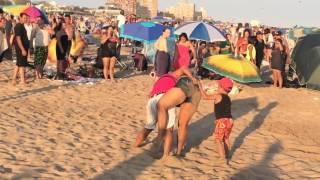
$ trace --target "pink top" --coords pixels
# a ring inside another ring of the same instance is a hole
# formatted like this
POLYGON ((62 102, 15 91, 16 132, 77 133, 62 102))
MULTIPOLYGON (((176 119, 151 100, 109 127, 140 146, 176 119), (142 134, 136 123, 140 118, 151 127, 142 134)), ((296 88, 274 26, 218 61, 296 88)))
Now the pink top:
POLYGON ((176 59, 174 67, 177 69, 181 68, 179 67, 184 67, 188 68, 190 65, 190 60, 189 47, 187 46, 182 45, 178 44, 177 46, 178 52, 178 58, 176 59))
POLYGON ((175 86, 177 81, 176 77, 170 74, 166 74, 162 76, 156 81, 150 94, 150 97, 152 97, 159 94, 168 92, 169 90, 175 86))

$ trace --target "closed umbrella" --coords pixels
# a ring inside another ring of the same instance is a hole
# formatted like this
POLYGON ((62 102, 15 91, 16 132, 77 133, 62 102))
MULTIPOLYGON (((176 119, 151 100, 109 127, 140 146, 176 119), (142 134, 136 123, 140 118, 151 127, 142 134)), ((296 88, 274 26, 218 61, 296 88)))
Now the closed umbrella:
POLYGON ((216 55, 210 57, 206 59, 202 65, 202 67, 219 74, 239 82, 244 83, 261 82, 262 80, 260 76, 258 68, 254 64, 247 60, 241 57, 237 58, 231 55, 216 55))
POLYGON ((190 39, 197 40, 205 41, 210 42, 222 41, 226 41, 224 34, 216 27, 210 24, 202 22, 190 22, 192 23, 187 23, 182 25, 176 29, 175 34, 180 35, 178 34, 185 33, 186 33, 190 39))

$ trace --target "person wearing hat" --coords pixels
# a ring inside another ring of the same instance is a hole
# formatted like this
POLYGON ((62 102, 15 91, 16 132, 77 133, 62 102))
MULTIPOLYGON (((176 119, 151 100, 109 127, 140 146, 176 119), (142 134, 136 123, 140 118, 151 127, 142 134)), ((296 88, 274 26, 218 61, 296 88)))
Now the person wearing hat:
POLYGON ((214 108, 216 120, 215 121, 215 127, 214 134, 215 140, 218 145, 218 150, 221 160, 225 163, 227 163, 227 159, 229 155, 230 147, 230 142, 229 137, 231 133, 231 131, 233 127, 233 123, 231 109, 231 100, 229 96, 228 95, 231 91, 233 87, 233 83, 229 78, 224 78, 218 81, 218 89, 216 94, 210 95, 209 95, 203 90, 201 81, 199 84, 202 98, 205 100, 213 100, 214 102, 214 108))

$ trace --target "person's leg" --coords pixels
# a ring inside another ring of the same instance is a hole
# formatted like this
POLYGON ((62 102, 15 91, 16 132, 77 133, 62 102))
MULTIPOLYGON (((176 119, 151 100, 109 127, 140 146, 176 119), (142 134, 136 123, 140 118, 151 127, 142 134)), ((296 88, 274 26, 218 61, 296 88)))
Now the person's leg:
POLYGON ((147 129, 145 128, 141 130, 138 134, 136 138, 135 147, 140 147, 148 136, 153 130, 154 129, 147 129))
POLYGON ((20 83, 23 85, 26 84, 25 75, 25 67, 19 67, 19 73, 21 81, 20 83))
POLYGON ((142 145, 142 144, 150 133, 156 128, 157 118, 157 103, 159 99, 160 99, 162 95, 158 95, 149 99, 146 106, 146 115, 147 113, 146 119, 147 121, 144 127, 138 134, 136 138, 136 141, 135 146, 138 147, 142 145))
POLYGON ((180 108, 179 121, 178 138, 178 145, 176 154, 179 155, 181 155, 183 148, 184 148, 187 136, 187 128, 190 121, 193 115, 196 111, 196 107, 193 104, 189 103, 183 103, 180 108))
POLYGON ((108 71, 109 71, 110 58, 105 57, 102 59, 104 68, 103 71, 104 77, 106 81, 108 78, 108 73, 109 75, 108 71))
POLYGON ((229 137, 224 140, 224 145, 226 157, 227 159, 231 157, 229 157, 230 153, 230 150, 231 146, 230 145, 230 141, 229 137))
POLYGON ((168 110, 184 102, 186 98, 186 96, 184 92, 179 88, 172 88, 172 89, 168 91, 165 95, 163 95, 159 101, 157 106, 158 112, 158 119, 159 137, 161 141, 163 140, 167 126, 168 116, 168 110))
POLYGON ((277 75, 276 70, 273 69, 272 72, 273 82, 273 86, 276 87, 277 87, 277 83, 278 83, 277 79, 277 75))
POLYGON ((15 66, 12 79, 12 84, 15 85, 16 85, 16 81, 19 70, 19 67, 17 66, 15 66))
POLYGON ((114 81, 114 67, 116 62, 116 58, 114 57, 113 56, 110 60, 110 67, 108 68, 110 68, 109 72, 110 74, 110 78, 113 83, 114 81))
POLYGON ((173 128, 170 128, 166 130, 164 140, 164 151, 162 159, 164 159, 169 156, 169 152, 170 153, 173 140, 173 128))
POLYGON ((216 142, 218 146, 218 152, 221 159, 225 159, 226 156, 225 151, 226 153, 225 149, 225 145, 223 141, 224 140, 218 139, 217 138, 216 142))
POLYGON ((279 88, 282 88, 283 86, 283 80, 282 73, 279 69, 277 73, 277 77, 279 84, 279 88))

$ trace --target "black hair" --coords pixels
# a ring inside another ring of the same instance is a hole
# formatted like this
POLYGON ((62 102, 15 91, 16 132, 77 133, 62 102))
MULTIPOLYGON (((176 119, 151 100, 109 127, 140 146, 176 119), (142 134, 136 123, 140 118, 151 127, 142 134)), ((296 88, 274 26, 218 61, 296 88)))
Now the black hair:
POLYGON ((179 42, 183 36, 187 41, 189 40, 187 34, 185 33, 181 33, 179 36, 179 42))
POLYGON ((21 14, 20 12, 20 17, 27 16, 29 17, 29 15, 23 12, 21 14))
POLYGON ((270 33, 270 29, 268 28, 264 30, 264 34, 269 34, 270 33))
POLYGON ((245 29, 243 33, 243 37, 247 31, 248 33, 250 38, 251 34, 251 33, 249 29, 245 29))
POLYGON ((207 44, 206 41, 201 41, 200 44, 200 46, 204 44, 205 46, 207 44))
POLYGON ((71 18, 70 14, 67 14, 63 17, 67 18, 71 18))
POLYGON ((165 32, 167 30, 172 30, 168 27, 164 27, 163 32, 165 32))
POLYGON ((4 14, 4 12, 2 8, 0 8, 0 14, 4 14))
POLYGON ((59 22, 57 26, 55 27, 54 31, 57 32, 61 30, 63 26, 62 22, 59 22))
POLYGON ((256 42, 256 38, 254 37, 249 37, 248 39, 248 43, 251 44, 253 44, 253 46, 256 42))

